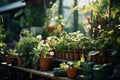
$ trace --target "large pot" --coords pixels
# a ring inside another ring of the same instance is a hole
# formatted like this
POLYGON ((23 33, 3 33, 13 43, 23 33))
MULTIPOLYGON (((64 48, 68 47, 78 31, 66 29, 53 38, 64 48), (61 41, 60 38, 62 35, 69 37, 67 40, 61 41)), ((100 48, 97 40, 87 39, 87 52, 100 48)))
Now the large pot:
POLYGON ((50 70, 51 69, 52 57, 48 57, 44 58, 45 57, 40 57, 40 70, 50 70))

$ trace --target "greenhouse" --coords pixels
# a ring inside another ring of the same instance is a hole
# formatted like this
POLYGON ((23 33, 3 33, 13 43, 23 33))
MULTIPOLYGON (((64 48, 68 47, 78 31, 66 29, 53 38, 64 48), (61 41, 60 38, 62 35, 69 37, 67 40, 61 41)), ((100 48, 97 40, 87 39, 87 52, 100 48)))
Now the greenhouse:
POLYGON ((120 80, 120 0, 0 0, 0 80, 120 80))

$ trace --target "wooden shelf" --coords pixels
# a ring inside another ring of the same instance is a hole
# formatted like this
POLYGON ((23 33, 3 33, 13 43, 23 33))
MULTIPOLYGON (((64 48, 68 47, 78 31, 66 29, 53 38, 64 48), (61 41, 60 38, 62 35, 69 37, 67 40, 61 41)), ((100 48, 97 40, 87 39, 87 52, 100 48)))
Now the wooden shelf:
POLYGON ((53 58, 53 60, 60 61, 61 62, 65 62, 72 61, 73 62, 77 60, 64 59, 57 58, 53 58))
POLYGON ((43 71, 32 69, 30 69, 18 66, 12 66, 11 64, 7 64, 3 63, 2 64, 14 69, 15 69, 25 72, 30 73, 30 75, 34 74, 35 75, 44 77, 54 80, 73 80, 75 79, 70 79, 66 77, 56 77, 53 75, 53 71, 43 71))

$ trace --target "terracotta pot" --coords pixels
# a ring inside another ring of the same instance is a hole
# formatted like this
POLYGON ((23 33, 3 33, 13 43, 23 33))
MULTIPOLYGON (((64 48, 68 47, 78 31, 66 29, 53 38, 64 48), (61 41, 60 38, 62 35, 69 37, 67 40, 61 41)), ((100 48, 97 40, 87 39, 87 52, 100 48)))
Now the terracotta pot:
POLYGON ((92 61, 95 62, 97 62, 97 55, 93 55, 92 57, 92 61))
POLYGON ((62 53, 58 52, 58 58, 61 58, 62 54, 61 56, 62 53))
POLYGON ((61 55, 61 56, 64 60, 66 57, 65 53, 63 52, 61 55))
POLYGON ((5 59, 7 64, 11 64, 11 57, 8 53, 6 56, 5 54, 5 59))
POLYGON ((69 59, 73 60, 74 58, 74 52, 71 50, 68 51, 69 57, 69 59))
POLYGON ((78 68, 68 68, 67 71, 67 77, 73 79, 75 79, 77 77, 78 73, 78 68))
POLYGON ((52 58, 50 57, 45 57, 47 58, 40 57, 40 70, 50 70, 51 68, 52 58))
POLYGON ((48 32, 53 33, 54 31, 54 27, 48 27, 48 32))
POLYGON ((65 52, 66 56, 66 59, 69 59, 70 55, 69 56, 69 51, 67 51, 65 52))
POLYGON ((22 58, 20 57, 16 58, 18 59, 18 66, 22 65, 22 58))
POLYGON ((69 55, 69 59, 73 60, 74 58, 74 53, 72 51, 68 53, 69 55))
POLYGON ((59 53, 55 51, 55 55, 54 56, 55 58, 59 58, 59 53))
POLYGON ((80 58, 79 53, 76 52, 78 51, 74 51, 74 60, 79 60, 80 58))

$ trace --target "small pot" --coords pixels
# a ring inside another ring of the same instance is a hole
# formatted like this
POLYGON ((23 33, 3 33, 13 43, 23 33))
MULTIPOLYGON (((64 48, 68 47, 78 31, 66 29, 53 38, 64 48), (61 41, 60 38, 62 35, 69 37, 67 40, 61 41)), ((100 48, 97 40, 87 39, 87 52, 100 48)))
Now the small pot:
POLYGON ((16 58, 18 59, 18 66, 22 65, 22 61, 23 62, 21 57, 16 58))
POLYGON ((67 71, 67 77, 71 79, 75 79, 77 77, 78 73, 78 68, 68 68, 67 71))
POLYGON ((5 59, 7 64, 11 64, 11 57, 8 53, 6 56, 5 54, 5 59))
POLYGON ((53 33, 54 31, 54 27, 48 27, 48 32, 53 33))

